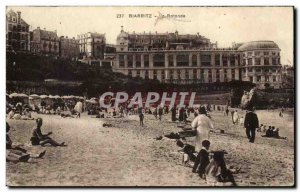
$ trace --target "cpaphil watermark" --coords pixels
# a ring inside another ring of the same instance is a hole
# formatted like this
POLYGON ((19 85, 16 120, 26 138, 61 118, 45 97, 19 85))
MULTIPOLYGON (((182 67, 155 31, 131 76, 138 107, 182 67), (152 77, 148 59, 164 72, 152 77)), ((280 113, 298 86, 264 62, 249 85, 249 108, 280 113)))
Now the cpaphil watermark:
POLYGON ((196 94, 196 92, 164 92, 160 93, 154 92, 148 92, 146 95, 141 93, 142 92, 137 92, 133 95, 129 96, 128 93, 124 92, 115 92, 117 93, 109 92, 104 92, 100 97, 100 107, 105 108, 117 108, 122 105, 126 104, 129 108, 133 107, 146 108, 150 107, 153 105, 158 105, 162 107, 167 106, 171 108, 175 106, 180 107, 194 107, 194 102, 196 94))

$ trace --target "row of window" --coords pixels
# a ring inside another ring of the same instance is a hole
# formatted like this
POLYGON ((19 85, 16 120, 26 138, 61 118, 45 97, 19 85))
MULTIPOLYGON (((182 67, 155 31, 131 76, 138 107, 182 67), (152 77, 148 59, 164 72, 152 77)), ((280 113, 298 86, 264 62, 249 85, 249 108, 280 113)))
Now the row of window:
MULTIPOLYGON (((238 66, 239 64, 239 56, 231 55, 222 55, 222 59, 221 61, 220 54, 216 54, 215 57, 215 65, 220 67, 221 63, 224 66, 235 66, 237 60, 238 66)), ((186 54, 182 53, 183 54, 177 54, 175 58, 177 66, 181 67, 184 66, 189 66, 189 55, 187 52, 186 54)), ((156 67, 164 67, 165 65, 165 54, 161 53, 157 54, 153 54, 153 66, 156 67)), ((120 54, 119 57, 119 66, 124 68, 125 64, 125 59, 127 55, 128 68, 129 67, 133 67, 133 57, 135 57, 131 54, 126 55, 120 54)), ((212 65, 212 61, 211 54, 200 53, 200 60, 201 66, 210 66, 212 65)), ((142 55, 140 54, 135 54, 136 66, 137 67, 141 67, 141 59, 142 55)), ((193 54, 191 58, 191 62, 192 66, 197 66, 198 60, 197 55, 193 54)), ((168 55, 168 66, 174 66, 174 56, 172 55, 168 55)), ((144 62, 149 60, 149 55, 145 54, 144 57, 144 62)), ((149 66, 145 64, 145 67, 149 66)))
POLYGON ((280 58, 271 58, 271 59, 267 57, 265 58, 258 58, 252 59, 254 58, 243 59, 243 65, 262 65, 262 60, 264 64, 265 65, 280 65, 280 58), (271 64, 270 62, 271 60, 271 64))
POLYGON ((281 53, 277 52, 272 51, 274 52, 262 51, 264 52, 260 51, 253 51, 255 52, 251 52, 243 53, 243 57, 250 56, 254 56, 252 55, 257 56, 262 56, 260 55, 269 56, 269 55, 276 56, 280 56, 280 54, 281 53))
MULTIPOLYGON (((270 81, 272 78, 272 82, 276 82, 276 76, 264 76, 264 82, 270 82, 270 81)), ((256 78, 256 82, 262 82, 262 76, 257 76, 256 78)), ((254 77, 252 76, 249 77, 250 82, 254 82, 255 84, 254 80, 254 77)))
POLYGON ((29 27, 27 26, 16 25, 8 24, 8 31, 19 32, 29 32, 29 27))
MULTIPOLYGON (((193 69, 191 74, 192 74, 191 78, 190 77, 190 71, 186 70, 183 73, 179 70, 170 70, 169 73, 168 79, 174 79, 176 74, 177 79, 181 79, 181 78, 185 79, 203 79, 205 75, 203 69, 200 69, 200 76, 201 77, 197 78, 197 70, 195 69, 193 69)), ((158 73, 158 71, 157 70, 153 70, 153 79, 157 79, 158 73)), ((220 80, 220 74, 219 70, 216 70, 216 79, 217 81, 220 80)), ((166 79, 166 77, 165 72, 160 71, 161 77, 161 79, 166 79)), ((208 78, 209 80, 212 79, 212 71, 210 70, 208 70, 208 78)), ((226 70, 224 72, 224 76, 225 82, 229 77, 226 70)), ((145 78, 149 78, 149 72, 147 69, 145 72, 145 78)), ((231 77, 233 79, 235 79, 235 72, 236 71, 232 70, 231 77)), ((136 76, 139 77, 141 76, 141 71, 139 70, 137 70, 136 76)), ((128 72, 129 77, 130 76, 132 76, 132 72, 130 69, 128 72)))
POLYGON ((272 73, 270 72, 275 73, 278 71, 275 69, 257 69, 253 70, 253 68, 248 68, 248 72, 259 72, 257 73, 261 72, 259 73, 267 72, 265 73, 269 72, 272 73))

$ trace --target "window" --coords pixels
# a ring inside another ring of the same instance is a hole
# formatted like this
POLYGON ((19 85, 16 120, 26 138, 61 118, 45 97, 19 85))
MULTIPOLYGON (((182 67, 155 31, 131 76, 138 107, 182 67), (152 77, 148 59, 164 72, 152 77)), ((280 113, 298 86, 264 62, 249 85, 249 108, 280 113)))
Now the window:
POLYGON ((255 65, 260 65, 260 58, 256 58, 255 61, 255 65))
POLYGON ((230 56, 230 64, 231 66, 235 66, 235 56, 236 55, 232 54, 230 56))
POLYGON ((264 52, 265 57, 266 56, 269 55, 269 52, 264 52))
POLYGON ((193 69, 193 78, 192 76, 193 79, 197 79, 197 70, 195 69, 193 69))
POLYGON ((120 54, 119 57, 119 67, 124 67, 125 65, 125 55, 120 54))
POLYGON ((246 64, 246 59, 243 59, 243 66, 247 65, 246 64))
POLYGON ((149 79, 149 73, 147 69, 145 72, 145 79, 149 79))
POLYGON ((163 67, 164 65, 165 59, 163 58, 165 58, 164 54, 155 54, 153 58, 153 66, 156 67, 163 67))
POLYGON ((276 58, 272 58, 272 64, 275 65, 277 64, 277 59, 276 58))
POLYGON ((269 65, 269 58, 264 58, 264 65, 269 65))
POLYGON ((177 70, 177 79, 181 79, 180 70, 177 70))
POLYGON ((248 68, 248 72, 253 72, 253 68, 248 68))
POLYGON ((16 22, 16 18, 14 17, 12 17, 12 21, 15 22, 16 22))
POLYGON ((276 52, 272 52, 272 55, 275 56, 276 56, 276 52))
POLYGON ((257 82, 260 82, 261 80, 261 76, 257 76, 257 82))
POLYGON ((183 54, 178 54, 177 57, 177 66, 188 66, 189 64, 189 56, 190 55, 186 54, 181 53, 183 54))
POLYGON ((168 58, 169 66, 173 66, 174 62, 173 64, 173 55, 171 54, 172 55, 168 55, 168 58))
POLYGON ((130 70, 128 70, 128 76, 132 76, 132 71, 130 70))
POLYGON ((216 66, 220 66, 220 54, 216 54, 215 57, 215 64, 216 66))
POLYGON ((253 52, 247 52, 248 57, 253 55, 253 52))
POLYGON ((202 53, 200 57, 201 57, 200 61, 201 59, 201 65, 204 66, 210 66, 211 64, 211 55, 209 54, 202 53))
POLYGON ((129 54, 128 56, 127 54, 128 67, 133 67, 133 55, 129 54))
POLYGON ((255 53, 255 56, 259 56, 260 54, 259 50, 258 52, 257 50, 255 53))
POLYGON ((141 67, 141 55, 140 54, 136 54, 135 56, 136 62, 136 67, 141 67))
POLYGON ((153 79, 157 79, 157 71, 155 70, 153 70, 153 79))
POLYGON ((253 76, 248 77, 250 78, 250 82, 253 82, 253 76))
POLYGON ((197 55, 192 55, 192 66, 197 66, 197 55))
POLYGON ((173 70, 170 70, 170 77, 168 78, 173 79, 174 79, 173 72, 173 70))
POLYGON ((144 55, 144 65, 145 67, 149 67, 149 55, 144 55))
POLYGON ((248 65, 253 65, 253 59, 251 58, 246 59, 248 60, 248 65))
POLYGON ((189 70, 185 70, 185 79, 189 79, 189 70))
POLYGON ((276 82, 276 76, 273 76, 273 82, 276 82))
POLYGON ((265 76, 265 82, 269 82, 269 76, 265 76))
POLYGON ((228 56, 226 55, 222 55, 222 62, 223 66, 228 66, 228 56))
POLYGON ((140 77, 140 70, 137 70, 137 77, 140 77))

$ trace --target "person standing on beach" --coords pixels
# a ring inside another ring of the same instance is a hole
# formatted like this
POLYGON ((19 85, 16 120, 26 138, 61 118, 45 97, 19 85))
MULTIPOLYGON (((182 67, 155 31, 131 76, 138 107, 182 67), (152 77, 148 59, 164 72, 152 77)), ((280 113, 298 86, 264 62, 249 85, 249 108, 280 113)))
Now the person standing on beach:
POLYGON ((192 127, 196 129, 195 148, 195 149, 198 153, 201 149, 202 147, 202 142, 205 140, 209 140, 209 133, 211 129, 214 129, 213 125, 211 120, 207 115, 205 107, 200 107, 199 111, 199 115, 194 119, 191 125, 192 127))
POLYGON ((235 110, 232 117, 233 123, 234 124, 238 123, 239 117, 238 112, 239 111, 235 110))
POLYGON ((159 107, 158 112, 159 119, 161 122, 163 113, 163 108, 161 107, 159 107))
POLYGON ((176 106, 174 106, 171 110, 171 117, 173 118, 171 118, 173 122, 176 121, 176 106))
POLYGON ((246 129, 246 134, 249 140, 249 142, 254 143, 255 137, 256 128, 260 127, 259 126, 259 121, 256 113, 254 112, 255 110, 252 106, 247 113, 246 113, 244 122, 244 126, 246 129))
POLYGON ((143 128, 144 122, 143 124, 144 116, 142 108, 139 108, 138 111, 139 118, 140 122, 140 126, 142 126, 143 128))

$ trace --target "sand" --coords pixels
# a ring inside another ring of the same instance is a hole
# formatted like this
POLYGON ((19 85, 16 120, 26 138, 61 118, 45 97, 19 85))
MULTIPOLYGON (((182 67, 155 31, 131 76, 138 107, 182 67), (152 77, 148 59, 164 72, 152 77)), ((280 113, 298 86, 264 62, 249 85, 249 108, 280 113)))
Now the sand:
MULTIPOLYGON (((10 136, 14 142, 25 144, 25 148, 32 150, 47 150, 46 154, 43 159, 38 159, 36 163, 6 163, 7 185, 12 186, 207 186, 206 182, 200 179, 198 175, 193 173, 191 169, 182 165, 182 155, 178 150, 175 140, 168 139, 156 140, 155 137, 182 130, 174 123, 170 122, 171 114, 164 116, 162 121, 157 120, 151 115, 145 115, 145 127, 139 127, 138 116, 112 119, 97 119, 85 114, 79 119, 64 119, 54 115, 40 115, 34 114, 34 117, 40 117, 44 118, 43 133, 53 132, 52 138, 60 142, 65 141, 68 147, 30 147, 29 142, 32 130, 35 125, 35 121, 7 120, 11 127, 10 136), (101 126, 104 122, 111 123, 114 127, 107 128, 101 126)), ((288 137, 288 140, 281 140, 270 138, 263 138, 259 132, 254 144, 248 142, 242 127, 237 125, 232 125, 231 116, 225 117, 222 112, 212 112, 211 115, 216 129, 225 129, 225 134, 211 133, 211 150, 222 149, 229 153, 224 157, 228 167, 241 170, 234 176, 238 186, 294 186, 294 134, 293 111, 284 114, 284 118, 279 118, 278 111, 257 111, 261 123, 271 122, 275 126, 280 128, 280 135, 288 137)), ((187 142, 193 143, 192 136, 187 142)))

